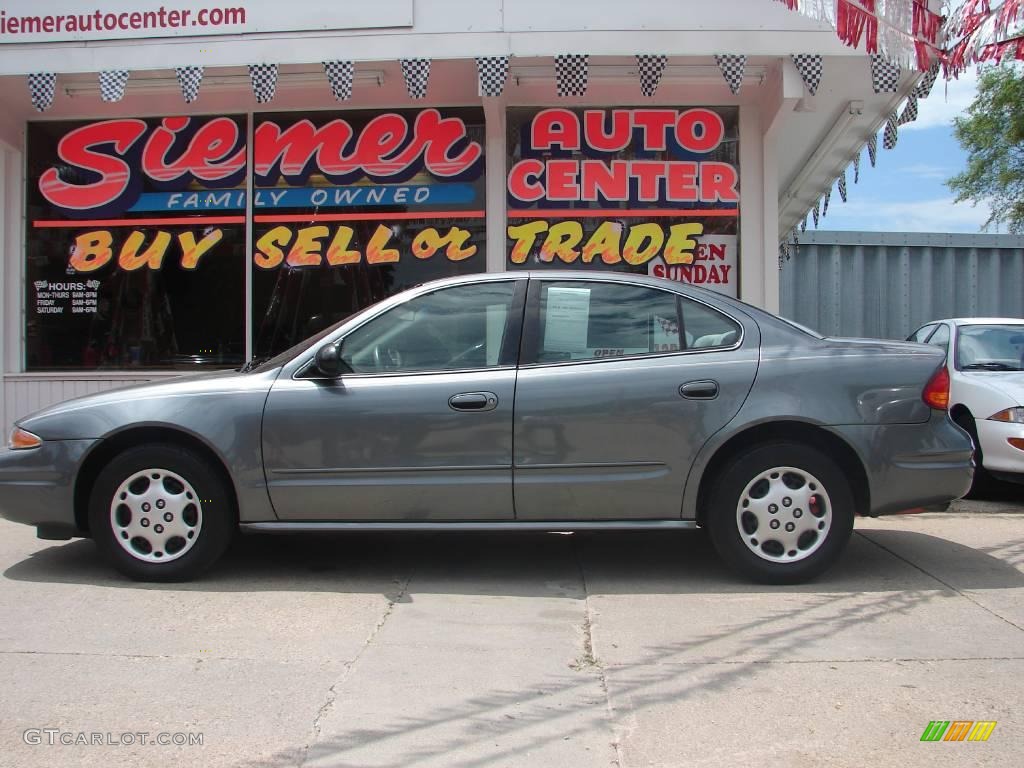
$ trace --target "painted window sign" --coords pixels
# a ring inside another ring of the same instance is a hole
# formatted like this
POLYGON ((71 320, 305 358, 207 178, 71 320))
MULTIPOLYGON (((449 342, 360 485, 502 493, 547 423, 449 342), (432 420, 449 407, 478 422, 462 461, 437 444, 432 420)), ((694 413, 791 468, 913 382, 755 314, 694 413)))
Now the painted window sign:
POLYGON ((735 296, 739 210, 738 113, 735 108, 684 108, 511 110, 509 116, 510 133, 507 188, 509 208, 508 255, 510 269, 576 266, 646 272, 661 277, 700 284, 735 296))
POLYGON ((28 368, 229 364, 242 360, 246 300, 254 302, 254 339, 262 339, 266 310, 275 313, 268 354, 301 339, 303 334, 410 285, 446 275, 483 270, 484 167, 482 110, 424 110, 264 115, 255 117, 252 169, 246 167, 246 119, 232 116, 110 120, 88 123, 34 123, 29 125, 29 188, 28 297, 30 333, 28 368), (50 286, 66 279, 98 286, 66 300, 66 308, 50 286), (246 237, 252 240, 253 296, 244 296, 246 237), (253 228, 246 232, 246 181, 253 175, 253 228), (125 328, 124 306, 145 305, 125 328), (322 268, 338 274, 298 278, 298 273, 322 268), (51 340, 68 337, 65 348, 51 340), (34 296, 37 282, 48 287, 34 296))

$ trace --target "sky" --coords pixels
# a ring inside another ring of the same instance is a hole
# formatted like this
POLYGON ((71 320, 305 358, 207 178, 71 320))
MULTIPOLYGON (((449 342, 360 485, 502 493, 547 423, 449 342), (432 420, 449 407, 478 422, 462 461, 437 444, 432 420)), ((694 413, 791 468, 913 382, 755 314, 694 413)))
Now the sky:
MULTIPOLYGON (((946 232, 978 233, 990 213, 986 206, 954 202, 954 195, 943 182, 966 167, 966 154, 953 135, 952 120, 970 105, 976 92, 976 74, 972 69, 947 83, 939 76, 928 99, 920 101, 918 121, 900 126, 897 146, 892 150, 885 150, 879 137, 877 167, 871 168, 866 149, 862 153, 859 184, 853 185, 852 168, 847 171, 848 202, 843 204, 836 190, 832 191, 828 214, 821 222, 820 230, 839 230, 946 232)), ((1000 231, 993 227, 990 232, 1000 231)))

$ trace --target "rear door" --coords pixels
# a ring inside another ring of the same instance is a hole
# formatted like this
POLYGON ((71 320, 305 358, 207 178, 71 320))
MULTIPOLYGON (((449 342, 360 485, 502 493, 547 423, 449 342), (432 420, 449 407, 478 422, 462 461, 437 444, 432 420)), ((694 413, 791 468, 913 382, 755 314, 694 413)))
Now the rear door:
POLYGON ((538 520, 671 519, 680 517, 683 489, 690 466, 700 447, 735 415, 751 387, 757 369, 759 337, 755 324, 748 320, 748 327, 706 304, 658 288, 625 283, 532 278, 523 351, 517 385, 514 424, 514 483, 516 518, 538 520))

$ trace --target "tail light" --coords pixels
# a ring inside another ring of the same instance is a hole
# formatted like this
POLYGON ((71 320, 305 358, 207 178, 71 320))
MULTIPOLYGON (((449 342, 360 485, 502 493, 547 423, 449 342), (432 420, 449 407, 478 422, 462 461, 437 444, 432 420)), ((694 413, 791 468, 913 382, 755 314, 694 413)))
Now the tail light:
POLYGON ((930 407, 937 410, 947 410, 949 405, 950 379, 947 368, 943 365, 935 371, 927 383, 922 393, 922 400, 930 407))

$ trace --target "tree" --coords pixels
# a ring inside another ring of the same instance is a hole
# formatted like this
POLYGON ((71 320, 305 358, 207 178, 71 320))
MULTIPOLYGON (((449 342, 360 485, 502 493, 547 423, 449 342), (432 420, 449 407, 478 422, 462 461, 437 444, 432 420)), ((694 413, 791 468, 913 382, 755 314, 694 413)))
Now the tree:
POLYGON ((956 201, 986 202, 991 205, 991 215, 983 227, 987 230, 994 224, 1006 224, 1008 231, 1017 234, 1024 233, 1024 70, 1011 64, 987 68, 979 76, 977 96, 964 115, 954 120, 956 138, 968 153, 966 170, 948 180, 947 185, 957 194, 956 201))

